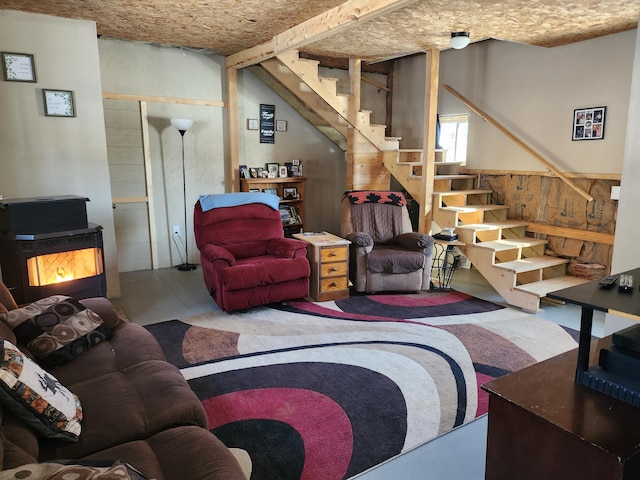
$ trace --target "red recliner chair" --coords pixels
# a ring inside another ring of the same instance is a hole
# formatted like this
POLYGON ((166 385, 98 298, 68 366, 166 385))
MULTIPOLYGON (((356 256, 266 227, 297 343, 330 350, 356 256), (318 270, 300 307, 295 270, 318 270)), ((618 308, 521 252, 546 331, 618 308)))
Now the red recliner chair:
POLYGON ((278 206, 278 197, 267 193, 251 194, 241 192, 235 193, 201 196, 194 208, 194 229, 196 244, 201 254, 201 263, 206 286, 217 305, 224 311, 240 310, 255 306, 304 297, 309 294, 310 267, 306 255, 307 242, 284 237, 278 206), (265 200, 265 203, 246 203, 253 199, 265 200))

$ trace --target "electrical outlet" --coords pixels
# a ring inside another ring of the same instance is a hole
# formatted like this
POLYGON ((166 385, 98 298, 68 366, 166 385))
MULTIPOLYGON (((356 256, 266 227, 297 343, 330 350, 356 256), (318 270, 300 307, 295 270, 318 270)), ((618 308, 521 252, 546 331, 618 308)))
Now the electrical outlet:
POLYGON ((178 225, 174 225, 173 227, 172 234, 175 236, 180 236, 180 226, 178 225))

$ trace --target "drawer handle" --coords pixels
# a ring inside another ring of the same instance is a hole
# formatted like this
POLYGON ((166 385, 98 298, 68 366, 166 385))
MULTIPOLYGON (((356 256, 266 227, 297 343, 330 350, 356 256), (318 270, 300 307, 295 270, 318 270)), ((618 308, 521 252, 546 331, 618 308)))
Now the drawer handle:
POLYGON ((331 268, 331 271, 334 272, 338 270, 338 268, 334 266, 334 267, 331 268))
POLYGON ((337 253, 333 251, 331 253, 330 251, 330 256, 332 256, 332 257, 337 255, 337 253))
POLYGON ((337 285, 337 281, 336 283, 335 281, 330 284, 331 287, 336 287, 337 285))

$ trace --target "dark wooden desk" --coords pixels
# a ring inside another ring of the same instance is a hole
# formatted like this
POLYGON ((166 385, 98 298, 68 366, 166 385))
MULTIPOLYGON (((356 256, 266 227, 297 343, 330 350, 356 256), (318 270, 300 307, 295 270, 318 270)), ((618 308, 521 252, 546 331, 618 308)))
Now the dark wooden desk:
POLYGON ((582 306, 579 348, 487 383, 482 388, 489 392, 489 408, 486 480, 553 480, 557 479, 604 480, 640 480, 640 408, 593 388, 593 382, 602 382, 602 373, 597 371, 599 367, 590 365, 600 348, 611 345, 611 336, 591 344, 591 332, 594 309, 640 319, 640 269, 625 272, 634 275, 635 289, 629 293, 618 292, 617 285, 610 289, 601 289, 596 281, 554 292, 550 297, 582 306))
POLYGON ((627 292, 620 292, 617 285, 607 289, 600 287, 597 280, 585 284, 556 291, 548 294, 548 297, 581 306, 581 316, 579 348, 575 377, 575 381, 638 406, 640 406, 640 390, 636 381, 620 382, 618 378, 611 377, 598 366, 591 364, 589 356, 594 309, 606 312, 640 321, 640 291, 637 287, 640 283, 640 268, 618 274, 629 274, 634 276, 634 288, 627 292))
POLYGON ((574 350, 487 383, 482 388, 489 392, 488 436, 485 480, 640 480, 640 409, 575 382, 574 374, 578 351, 574 350))

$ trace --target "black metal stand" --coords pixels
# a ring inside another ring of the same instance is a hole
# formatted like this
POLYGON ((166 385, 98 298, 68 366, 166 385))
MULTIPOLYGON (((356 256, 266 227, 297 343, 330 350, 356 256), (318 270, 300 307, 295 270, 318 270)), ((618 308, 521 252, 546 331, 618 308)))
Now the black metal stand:
POLYGON ((439 243, 435 242, 433 246, 433 268, 436 272, 438 285, 433 285, 431 289, 433 291, 451 291, 450 284, 454 271, 458 268, 459 260, 454 254, 454 249, 456 245, 451 243, 439 243))
POLYGON ((184 135, 187 130, 179 130, 181 135, 182 151, 182 162, 183 184, 184 223, 185 241, 185 263, 177 266, 178 271, 191 271, 196 269, 197 265, 189 263, 188 249, 187 228, 187 215, 186 192, 185 160, 184 151, 184 135))

